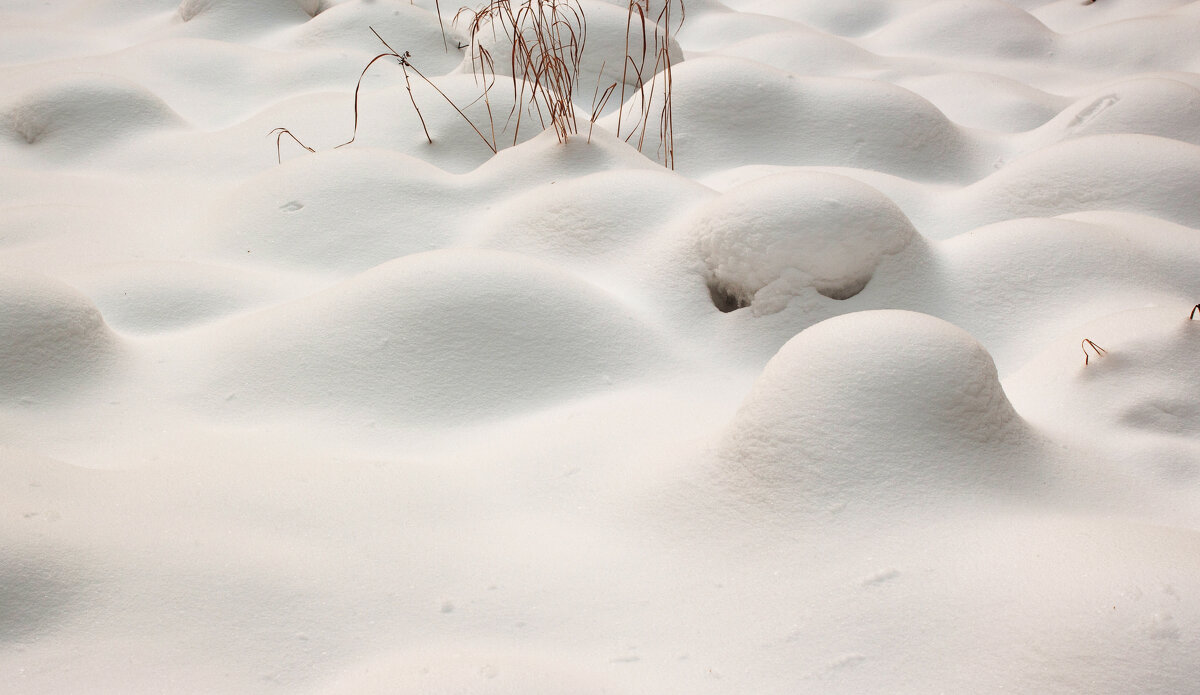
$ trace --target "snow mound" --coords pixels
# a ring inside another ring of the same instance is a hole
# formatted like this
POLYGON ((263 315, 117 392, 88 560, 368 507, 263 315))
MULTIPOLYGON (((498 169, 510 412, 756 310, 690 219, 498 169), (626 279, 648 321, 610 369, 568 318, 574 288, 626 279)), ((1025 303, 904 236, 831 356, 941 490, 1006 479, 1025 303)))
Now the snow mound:
POLYGON ((1161 137, 1132 134, 1113 134, 1072 139, 1040 149, 1014 162, 982 181, 946 197, 954 205, 961 231, 998 221, 1023 217, 1050 217, 1062 214, 1094 210, 1108 210, 1148 215, 1194 228, 1200 228, 1200 205, 1196 200, 1194 182, 1200 179, 1200 147, 1161 137))
POLYGON ((892 22, 870 37, 868 43, 873 50, 891 55, 913 54, 922 55, 949 55, 957 58, 1028 59, 1032 56, 1043 56, 1055 45, 1055 34, 1027 12, 1002 0, 943 0, 931 4, 892 22))
POLYGON ((889 21, 895 13, 892 2, 885 0, 864 0, 850 4, 831 3, 826 0, 752 0, 737 3, 741 12, 773 16, 804 24, 840 36, 859 36, 875 29, 889 21))
POLYGON ((439 25, 437 13, 406 3, 381 3, 356 0, 334 6, 317 14, 313 19, 296 28, 293 37, 295 45, 308 48, 335 48, 353 52, 374 51, 382 52, 387 50, 371 32, 372 27, 396 50, 412 52, 412 62, 426 75, 439 75, 450 71, 461 62, 460 52, 456 49, 458 36, 452 33, 448 15, 443 17, 443 24, 439 25), (445 45, 442 36, 442 26, 447 30, 445 45))
POLYGON ((812 511, 850 504, 861 509, 902 508, 957 488, 991 488, 1024 471, 1009 466, 1014 446, 1024 428, 1005 395, 989 353, 968 333, 940 319, 914 312, 886 310, 847 314, 815 324, 792 339, 769 361, 728 428, 721 445, 721 458, 753 495, 774 499, 812 511))
POLYGON ((40 275, 0 270, 0 364, 0 402, 38 401, 87 382, 106 367, 116 351, 116 340, 96 308, 86 297, 63 283, 40 275))
POLYGON ((917 305, 964 328, 987 345, 1001 372, 1007 374, 1038 354, 1061 334, 1063 327, 1086 323, 1106 306, 1134 307, 1185 303, 1198 292, 1194 260, 1200 253, 1200 236, 1196 230, 1149 217, 1108 211, 1051 218, 1022 218, 989 225, 935 244, 939 273, 933 287, 954 287, 955 302, 939 302, 931 296, 917 305), (1063 269, 1063 258, 1071 258, 1070 270, 1063 269))
POLYGON ((954 72, 920 76, 904 80, 900 84, 928 100, 954 122, 962 126, 1008 133, 1028 131, 1043 125, 1058 115, 1071 103, 1070 99, 1046 93, 1023 82, 991 73, 977 72, 954 72))
POLYGON ((47 148, 62 157, 77 158, 130 137, 144 136, 146 132, 183 125, 182 119, 155 94, 141 86, 112 76, 97 74, 79 74, 6 97, 0 108, 0 126, 11 142, 37 147, 45 157, 47 148))
POLYGON ((606 171, 536 186, 499 203, 477 227, 473 245, 558 258, 592 259, 621 254, 645 241, 657 227, 710 193, 708 189, 661 170, 606 171))
POLYGON ((94 267, 71 277, 72 283, 86 293, 101 311, 107 324, 116 330, 146 333, 177 329, 216 319, 270 300, 278 295, 278 286, 284 283, 246 271, 227 267, 180 261, 130 261, 94 267))
POLYGON ((1200 391, 1200 310, 1195 320, 1189 320, 1189 307, 1181 303, 1178 307, 1160 307, 1123 312, 1093 321, 1057 338, 1050 346, 1012 377, 1014 398, 1031 417, 1054 429, 1093 432, 1101 437, 1128 436, 1130 430, 1188 439, 1200 445, 1200 406, 1195 397, 1200 391), (1106 352, 1099 353, 1091 346, 1082 345, 1084 338, 1091 340, 1106 352))
POLYGON ((1189 17, 1180 13, 1145 16, 1103 25, 1065 36, 1063 56, 1079 66, 1110 71, 1116 69, 1133 72, 1171 71, 1182 70, 1194 73, 1200 70, 1200 58, 1195 49, 1195 37, 1200 31, 1200 17, 1189 17))
POLYGON ((1200 145, 1200 120, 1195 116, 1200 110, 1200 89, 1179 80, 1160 77, 1141 77, 1110 85, 1075 101, 1036 134, 1039 139, 1061 140, 1071 137, 1125 133, 1153 135, 1200 145))
POLYGON ((1077 2, 1072 0, 1059 0, 1055 2, 1041 3, 1033 3, 1040 6, 1030 8, 1030 13, 1054 30, 1059 32, 1080 31, 1103 25, 1124 23, 1128 26, 1127 20, 1138 19, 1148 15, 1165 14, 1169 17, 1173 10, 1175 14, 1181 14, 1190 9, 1195 12, 1196 4, 1190 0, 1142 0, 1138 2, 1125 1, 1084 4, 1082 0, 1077 2))
POLYGON ((721 52, 726 55, 754 60, 781 70, 813 76, 820 75, 836 75, 876 67, 882 62, 879 57, 844 39, 808 29, 795 29, 753 36, 725 47, 721 52))
POLYGON ((903 249, 918 233, 892 200, 870 186, 844 176, 814 172, 790 172, 768 176, 737 187, 703 207, 690 221, 715 291, 760 314, 775 313, 786 306, 788 299, 812 287, 825 296, 841 300, 856 294, 864 288, 882 259, 903 249))
POLYGON ((381 265, 317 295, 253 315, 225 328, 213 379, 205 392, 218 394, 224 407, 319 408, 371 413, 394 421, 433 423, 507 415, 650 374, 668 355, 649 329, 610 296, 563 271, 525 257, 501 252, 452 250, 413 255, 381 265))
MULTIPOLYGON (((472 173, 473 181, 481 186, 510 192, 577 177, 613 170, 662 172, 662 166, 649 159, 632 146, 605 129, 597 126, 592 133, 570 136, 565 143, 558 140, 551 129, 515 146, 502 149, 472 173)), ((643 150, 652 153, 653 149, 643 150)))
MULTIPOLYGON (((482 83, 475 75, 458 73, 430 77, 437 89, 412 75, 410 96, 400 66, 381 60, 380 75, 390 86, 382 90, 364 88, 360 94, 356 139, 346 149, 387 149, 427 161, 445 171, 463 175, 478 170, 491 172, 483 178, 508 187, 519 188, 525 180, 524 175, 540 172, 538 182, 552 181, 551 170, 558 176, 579 175, 612 168, 655 168, 655 163, 624 142, 598 128, 588 135, 588 121, 580 119, 581 134, 572 135, 562 144, 545 118, 546 130, 541 130, 543 118, 529 100, 521 98, 520 83, 507 76, 497 74, 486 101, 482 97, 482 83), (520 177, 516 180, 491 178, 502 171, 520 177), (420 107, 420 116, 412 106, 414 99, 420 107), (494 136, 497 153, 489 147, 494 136), (463 113, 446 103, 447 98, 463 113)), ((346 137, 351 133, 352 114, 343 112, 344 118, 346 137)), ((299 148, 285 138, 283 152, 299 152, 299 148)), ((296 134, 308 138, 307 130, 296 134)))
POLYGON ((225 40, 245 39, 277 30, 282 26, 294 25, 309 21, 319 8, 319 3, 312 0, 256 0, 250 3, 239 0, 182 0, 177 7, 178 21, 182 26, 186 35, 225 40))
MULTIPOLYGON (((688 125, 675 131, 674 145, 677 170, 694 177, 747 164, 824 165, 870 169, 918 180, 972 179, 975 164, 970 140, 929 102, 911 92, 891 84, 868 80, 826 77, 802 77, 747 59, 711 56, 691 60, 673 69, 673 122, 688 125)), ((655 127, 648 129, 645 152, 661 148, 655 127)), ((616 129, 613 115, 600 120, 610 130, 616 129)), ((634 95, 625 106, 641 104, 641 96, 634 95)))
POLYGON ((218 254, 268 264, 357 272, 403 255, 442 247, 454 239, 467 206, 458 182, 436 167, 405 155, 370 149, 347 148, 292 159, 249 180, 212 206, 214 213, 200 223, 209 229, 218 254))

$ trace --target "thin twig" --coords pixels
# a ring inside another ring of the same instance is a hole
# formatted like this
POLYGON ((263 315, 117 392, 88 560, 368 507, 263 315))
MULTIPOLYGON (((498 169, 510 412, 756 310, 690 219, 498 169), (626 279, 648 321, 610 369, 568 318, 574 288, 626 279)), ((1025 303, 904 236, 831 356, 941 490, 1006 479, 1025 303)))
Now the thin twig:
POLYGON ((1089 358, 1087 348, 1088 346, 1092 347, 1098 357, 1105 355, 1107 351, 1099 346, 1089 339, 1084 338, 1080 345, 1085 355, 1085 367, 1089 362, 1089 358))
POLYGON ((403 72, 407 91, 411 102, 417 114, 429 144, 434 144, 422 114, 419 109, 414 97, 408 72, 409 63, 406 61, 409 56, 407 51, 400 63, 403 72))
POLYGON ((447 38, 440 9, 439 0, 435 0, 435 9, 437 14, 444 50, 448 54, 448 45, 447 38))
POLYGON ((361 73, 355 88, 353 104, 354 114, 354 120, 352 132, 352 137, 347 141, 335 147, 338 148, 351 144, 356 140, 359 120, 359 95, 363 79, 371 66, 380 59, 391 57, 400 58, 399 54, 394 52, 380 54, 371 59, 361 73))
POLYGON ((300 146, 311 153, 315 153, 314 149, 306 145, 302 142, 289 130, 283 127, 278 127, 269 132, 272 135, 276 135, 277 143, 277 163, 281 163, 281 138, 285 135, 289 136, 300 146))
POLYGON ((606 89, 603 96, 597 104, 600 83, 606 66, 606 61, 603 60, 597 78, 592 101, 592 108, 589 123, 587 142, 590 143, 593 128, 596 120, 617 86, 615 82, 606 89))
POLYGON ((428 84, 451 105, 467 123, 480 137, 493 153, 497 152, 496 147, 491 144, 484 135, 469 117, 435 84, 410 62, 404 61, 406 66, 412 68, 417 75, 428 84))

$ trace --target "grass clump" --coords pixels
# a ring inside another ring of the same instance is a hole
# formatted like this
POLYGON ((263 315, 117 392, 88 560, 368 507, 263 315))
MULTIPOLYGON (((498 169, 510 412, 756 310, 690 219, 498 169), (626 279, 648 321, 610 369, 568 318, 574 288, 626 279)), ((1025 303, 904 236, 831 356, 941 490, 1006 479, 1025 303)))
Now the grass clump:
POLYGON ((522 106, 527 105, 538 115, 541 128, 552 128, 561 143, 578 131, 573 98, 586 39, 586 22, 583 10, 576 0, 521 0, 515 4, 509 0, 492 0, 479 10, 461 9, 456 18, 467 17, 467 30, 471 38, 469 49, 473 71, 481 80, 484 100, 488 103, 489 122, 494 138, 495 129, 487 94, 496 82, 495 58, 481 39, 490 33, 495 45, 511 45, 508 55, 509 73, 513 78, 513 109, 509 116, 517 116, 513 131, 513 143, 517 142, 521 125, 522 106))
MULTIPOLYGON (((363 80, 372 66, 380 60, 393 59, 402 69, 408 94, 430 145, 434 142, 412 91, 411 78, 413 74, 434 89, 467 123, 495 154, 500 148, 491 96, 499 81, 498 63, 512 79, 512 104, 500 132, 512 127, 512 144, 517 144, 526 113, 536 115, 540 129, 552 129, 561 143, 580 132, 575 102, 587 35, 587 19, 578 0, 490 0, 476 10, 464 6, 454 17, 455 23, 464 26, 470 42, 457 48, 469 50, 471 69, 481 87, 480 98, 486 106, 487 123, 477 123, 413 63, 411 53, 394 49, 374 28, 370 29, 387 50, 371 58, 360 75, 354 91, 354 126, 350 140, 336 147, 346 146, 356 140, 359 117, 359 97, 363 80)), ((602 86, 606 55, 593 91, 588 133, 612 96, 619 93, 622 105, 617 120, 617 135, 642 151, 650 124, 656 120, 661 148, 659 154, 665 166, 674 168, 673 127, 671 95, 671 25, 683 22, 683 0, 664 0, 657 17, 650 19, 651 0, 628 0, 624 56, 611 56, 621 62, 621 80, 602 86), (626 92, 631 86, 638 96, 626 103, 626 92), (648 85, 642 76, 651 75, 648 85)), ((286 128, 274 129, 278 157, 282 138, 285 134, 306 150, 313 151, 286 128)), ((441 26, 440 5, 435 4, 441 26)))

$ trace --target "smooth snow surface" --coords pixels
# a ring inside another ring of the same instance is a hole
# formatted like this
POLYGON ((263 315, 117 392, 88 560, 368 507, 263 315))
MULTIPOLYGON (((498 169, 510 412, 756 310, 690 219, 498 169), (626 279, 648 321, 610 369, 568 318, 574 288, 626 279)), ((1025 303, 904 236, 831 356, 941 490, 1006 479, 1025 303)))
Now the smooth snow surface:
MULTIPOLYGON (((669 19, 675 169, 666 168, 656 61, 624 63, 625 45, 642 41, 624 0, 581 0, 588 37, 574 94, 580 133, 562 144, 518 98, 508 60, 499 56, 488 100, 470 66, 466 16, 431 0, 13 0, 0 7, 0 690, 4 693, 548 693, 906 693, 1173 694, 1200 692, 1200 319, 1188 318, 1200 290, 1200 2, 1172 0, 690 0, 669 19), (411 56, 410 85, 395 60, 380 60, 364 75, 355 128, 353 89, 368 62, 385 49, 369 28, 411 56), (490 137, 493 113, 498 154, 446 103, 445 94, 490 137), (594 96, 619 82, 591 124, 594 96), (651 123, 637 120, 653 88, 651 123)), ((489 33, 483 45, 504 57, 511 39, 489 33)), ((664 0, 641 2, 653 20, 664 0)))

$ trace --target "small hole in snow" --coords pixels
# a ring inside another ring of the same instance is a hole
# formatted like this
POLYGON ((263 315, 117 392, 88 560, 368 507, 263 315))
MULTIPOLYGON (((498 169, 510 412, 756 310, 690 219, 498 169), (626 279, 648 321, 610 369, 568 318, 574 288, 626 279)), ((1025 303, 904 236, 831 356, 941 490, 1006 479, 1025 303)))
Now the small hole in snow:
POLYGON ((714 281, 709 281, 708 286, 711 299, 715 307, 723 313, 729 313, 748 306, 748 303, 741 298, 727 291, 714 281))

